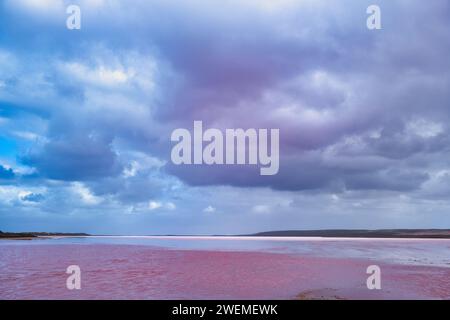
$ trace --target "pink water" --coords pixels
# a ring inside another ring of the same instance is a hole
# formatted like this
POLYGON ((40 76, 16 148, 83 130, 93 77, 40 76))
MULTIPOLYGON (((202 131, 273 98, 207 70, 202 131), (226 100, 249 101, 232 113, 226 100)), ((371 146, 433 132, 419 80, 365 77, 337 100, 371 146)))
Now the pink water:
POLYGON ((412 298, 439 299, 450 299, 450 267, 395 264, 359 258, 332 258, 286 253, 224 251, 167 249, 141 245, 95 244, 86 245, 74 244, 37 244, 33 240, 33 244, 9 245, 0 245, 0 299, 293 299, 299 296, 303 298, 400 299, 412 298), (382 290, 367 290, 366 285, 366 267, 376 263, 382 268, 382 290), (67 290, 66 285, 66 267, 75 264, 81 267, 81 290, 67 290))

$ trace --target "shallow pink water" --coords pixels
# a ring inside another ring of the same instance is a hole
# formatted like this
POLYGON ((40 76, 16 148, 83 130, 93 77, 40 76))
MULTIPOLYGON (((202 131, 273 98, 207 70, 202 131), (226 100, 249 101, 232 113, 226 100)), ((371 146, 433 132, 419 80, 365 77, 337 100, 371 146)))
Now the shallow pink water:
POLYGON ((171 250, 135 245, 97 245, 25 245, 0 247, 0 299, 292 299, 301 293, 306 297, 390 299, 400 298, 450 299, 450 268, 392 265, 361 259, 322 258, 285 254, 253 252, 233 252, 182 250, 171 250), (382 290, 376 291, 366 289, 366 267, 377 263, 382 269, 382 290), (75 264, 81 267, 81 290, 67 290, 66 285, 66 267, 75 264))

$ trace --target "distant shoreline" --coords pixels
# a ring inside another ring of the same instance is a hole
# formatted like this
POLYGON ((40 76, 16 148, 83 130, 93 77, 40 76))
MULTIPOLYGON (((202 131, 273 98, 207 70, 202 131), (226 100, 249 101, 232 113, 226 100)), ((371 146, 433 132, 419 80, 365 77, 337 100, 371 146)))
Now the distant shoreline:
POLYGON ((450 239, 450 229, 385 229, 373 230, 359 229, 360 230, 351 229, 347 230, 343 229, 332 229, 328 230, 296 230, 274 231, 264 232, 253 234, 250 236, 293 237, 317 237, 348 238, 378 238, 421 239, 450 239))
POLYGON ((22 232, 18 233, 12 232, 4 232, 0 231, 0 240, 31 240, 41 238, 49 238, 57 236, 69 236, 67 237, 75 236, 73 237, 80 236, 89 236, 89 234, 85 233, 59 233, 37 232, 22 232))
POLYGON ((265 237, 270 238, 317 238, 350 239, 450 239, 450 229, 404 229, 352 230, 337 229, 335 230, 295 230, 273 231, 241 235, 147 235, 135 236, 131 235, 127 236, 123 235, 92 235, 85 233, 66 233, 30 232, 23 232, 19 233, 7 232, 0 232, 0 240, 28 240, 59 237, 148 237, 183 238, 213 238, 222 239, 237 237, 242 239, 263 238, 265 237))

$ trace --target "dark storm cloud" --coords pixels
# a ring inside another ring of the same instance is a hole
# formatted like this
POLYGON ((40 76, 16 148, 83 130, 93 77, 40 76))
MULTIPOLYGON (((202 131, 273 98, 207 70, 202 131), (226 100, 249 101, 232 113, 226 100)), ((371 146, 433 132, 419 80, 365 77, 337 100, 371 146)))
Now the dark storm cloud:
MULTIPOLYGON (((47 19, 44 11, 27 24, 25 19, 17 19, 10 33, 2 35, 2 42, 17 62, 5 84, 9 94, 5 99, 22 92, 19 103, 49 114, 48 130, 42 133, 47 140, 22 158, 24 164, 34 168, 44 177, 62 180, 99 180, 91 186, 97 194, 119 194, 122 187, 124 198, 140 200, 151 196, 152 186, 141 185, 146 178, 128 177, 129 183, 122 182, 120 175, 126 163, 122 163, 119 149, 134 149, 168 162, 166 172, 192 185, 229 185, 243 187, 267 186, 278 190, 343 189, 414 190, 420 187, 434 167, 435 154, 448 155, 448 136, 450 71, 449 3, 443 0, 428 4, 418 1, 381 1, 383 30, 371 31, 366 28, 366 9, 371 1, 307 2, 286 1, 276 6, 266 1, 241 3, 231 1, 220 6, 205 2, 135 1, 131 11, 124 2, 91 6, 83 2, 83 29, 78 34, 55 28, 62 18, 47 19), (170 132, 177 127, 192 128, 192 120, 203 120, 206 126, 221 128, 281 128, 280 174, 273 177, 260 177, 255 168, 197 167, 176 167, 170 164, 170 132), (408 168, 405 160, 422 154, 422 168, 408 168), (24 74, 31 74, 32 84, 22 79, 24 74), (36 36, 35 27, 39 27, 46 37, 36 36), (42 48, 33 54, 25 52, 33 47, 42 48), (92 132, 107 138, 91 139, 92 132)), ((14 12, 8 19, 31 14, 10 2, 2 9, 14 12)))
POLYGON ((142 172, 132 177, 126 177, 122 176, 99 179, 96 181, 92 181, 87 184, 96 195, 101 196, 107 196, 111 195, 124 204, 129 204, 145 202, 151 199, 156 199, 164 195, 164 192, 168 192, 168 184, 163 177, 159 176, 152 172, 142 173, 142 172))
POLYGON ((2 226, 19 229, 71 227, 70 231, 139 233, 148 234, 150 229, 165 232, 242 233, 267 229, 297 226, 304 228, 345 227, 439 226, 448 221, 449 169, 450 71, 450 4, 447 0, 423 1, 415 0, 377 1, 382 11, 382 30, 370 31, 366 28, 366 9, 373 1, 252 0, 210 1, 194 0, 62 1, 5 0, 0 3, 0 97, 0 139, 0 164, 0 222, 2 226), (170 133, 177 128, 192 128, 193 120, 202 120, 206 128, 280 128, 280 167, 278 175, 261 177, 256 166, 174 166, 170 161, 170 133), (65 28, 65 6, 77 2, 82 8, 82 30, 70 31, 65 28), (216 212, 207 215, 203 209, 210 207, 216 212))
MULTIPOLYGON (((280 128, 281 149, 280 172, 276 177, 261 177, 256 174, 257 170, 245 168, 205 167, 178 167, 168 164, 168 171, 194 185, 223 184, 242 186, 267 186, 283 190, 301 190, 341 186, 345 189, 368 189, 405 191, 418 189, 428 178, 428 170, 433 170, 434 153, 448 156, 448 127, 450 96, 449 60, 445 57, 450 51, 450 32, 446 26, 449 16, 449 4, 441 1, 423 10, 418 3, 402 2, 392 4, 382 3, 384 29, 378 33, 366 30, 360 18, 344 20, 355 15, 359 6, 348 5, 348 13, 337 9, 334 23, 327 28, 315 31, 315 37, 291 39, 285 43, 286 37, 268 32, 266 38, 255 35, 249 43, 243 42, 235 47, 238 56, 246 57, 244 51, 260 40, 265 41, 266 49, 259 54, 254 53, 252 63, 246 63, 244 67, 233 65, 230 69, 235 79, 229 87, 215 86, 215 80, 200 82, 194 80, 199 76, 193 74, 192 83, 196 90, 189 89, 178 104, 189 108, 182 110, 178 120, 189 128, 193 119, 203 120, 212 127, 280 128), (336 156, 349 148, 354 149, 352 167, 362 167, 356 175, 351 167, 329 169, 330 151, 336 156), (257 74, 257 70, 268 76, 269 82, 262 82, 251 89, 241 85, 239 79, 244 79, 253 73, 257 74), (418 155, 431 155, 421 169, 409 170, 401 160, 418 155), (421 21, 428 21, 425 29, 408 20, 393 20, 405 10, 421 21), (369 155, 387 159, 382 167, 374 168, 361 165, 369 155), (309 161, 308 154, 311 150, 316 152, 315 161, 309 161), (290 68, 285 68, 273 61, 289 62, 290 68), (250 66, 257 66, 260 61, 262 67, 249 71, 250 66), (354 146, 350 138, 358 139, 359 146, 354 146), (237 91, 243 89, 244 93, 233 95, 233 88, 237 91), (267 54, 273 63, 266 62, 267 54)), ((336 6, 331 5, 321 11, 323 16, 330 17, 336 6)), ((213 65, 207 65, 214 60, 214 55, 205 61, 208 70, 217 70, 213 65)), ((218 63, 219 69, 226 64, 218 63)))
POLYGON ((82 137, 74 140, 67 139, 59 140, 55 140, 48 143, 40 150, 35 153, 32 152, 22 157, 22 163, 37 169, 39 174, 43 177, 52 179, 74 181, 96 179, 116 174, 120 172, 121 168, 116 155, 107 142, 100 139, 82 137))

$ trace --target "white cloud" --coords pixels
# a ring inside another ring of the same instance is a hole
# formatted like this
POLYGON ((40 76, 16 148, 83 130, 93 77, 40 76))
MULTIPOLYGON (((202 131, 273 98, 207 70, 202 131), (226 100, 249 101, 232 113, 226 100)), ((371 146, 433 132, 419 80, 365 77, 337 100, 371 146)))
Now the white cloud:
POLYGON ((174 210, 176 209, 176 205, 174 203, 170 202, 162 203, 164 202, 154 201, 150 201, 148 205, 148 207, 150 210, 154 210, 162 208, 169 210, 174 210))
POLYGON ((270 207, 267 205, 256 205, 252 207, 252 212, 260 214, 270 213, 270 207))
MULTIPOLYGON (((129 164, 125 167, 122 173, 125 178, 134 177, 140 172, 155 169, 162 167, 166 163, 157 158, 149 156, 141 152, 125 152, 121 154, 125 159, 133 159, 129 160, 129 164)), ((120 149, 120 147, 117 148, 120 149)))
POLYGON ((68 76, 73 77, 78 80, 93 85, 98 85, 110 87, 121 85, 125 83, 134 76, 134 72, 130 70, 125 70, 122 68, 109 68, 102 65, 92 68, 80 63, 73 62, 63 64, 62 68, 66 72, 68 76))
POLYGON ((102 46, 96 46, 89 51, 95 59, 68 61, 59 61, 56 65, 60 72, 70 79, 78 81, 93 88, 100 87, 103 89, 111 89, 118 90, 123 92, 132 89, 136 89, 143 95, 152 95, 156 86, 155 79, 159 69, 158 62, 154 57, 140 54, 130 51, 119 54, 108 49, 102 46))
POLYGON ((34 188, 32 187, 26 189, 14 186, 0 186, 0 203, 5 204, 11 205, 15 203, 18 201, 23 204, 22 199, 27 196, 33 194, 44 194, 48 191, 43 187, 34 188))
POLYGON ((71 186, 73 193, 80 197, 80 198, 84 204, 91 205, 96 205, 100 203, 102 199, 92 194, 90 190, 80 182, 72 182, 71 186))
POLYGON ((167 203, 166 203, 165 207, 169 210, 174 210, 176 209, 176 205, 174 203, 170 202, 169 202, 167 203))
POLYGON ((123 173, 122 173, 125 178, 133 177, 137 175, 136 174, 138 170, 138 163, 135 161, 131 161, 131 162, 128 166, 124 168, 123 173))
POLYGON ((35 133, 27 131, 13 131, 12 133, 17 137, 23 139, 32 141, 36 140, 40 138, 40 136, 35 133))
POLYGON ((209 213, 214 213, 216 210, 216 208, 215 208, 210 205, 202 210, 204 211, 202 212, 209 213))
POLYGON ((407 124, 406 129, 407 133, 414 134, 423 138, 431 138, 436 136, 444 132, 444 130, 442 124, 422 119, 417 119, 419 120, 412 121, 407 124))
POLYGON ((151 201, 150 201, 148 206, 150 210, 154 210, 158 209, 162 207, 162 203, 161 202, 151 201))

